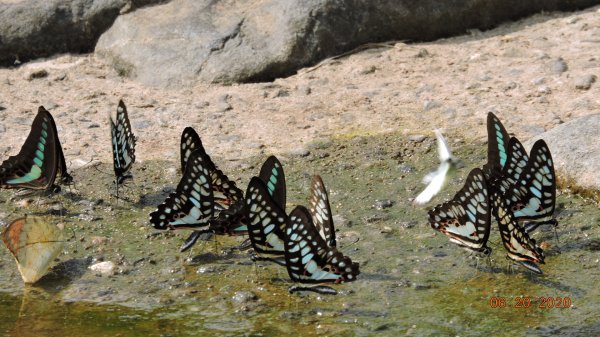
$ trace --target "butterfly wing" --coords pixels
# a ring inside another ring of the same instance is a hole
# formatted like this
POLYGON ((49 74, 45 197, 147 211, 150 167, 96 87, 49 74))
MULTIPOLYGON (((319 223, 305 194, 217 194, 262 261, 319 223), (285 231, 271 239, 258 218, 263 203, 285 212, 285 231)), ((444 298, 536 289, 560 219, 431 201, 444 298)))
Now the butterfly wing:
POLYGON ((202 149, 205 153, 200 137, 192 127, 186 127, 182 133, 181 140, 180 159, 181 157, 181 167, 182 173, 184 173, 188 159, 192 152, 198 149, 202 149))
POLYGON ((323 182, 319 174, 312 177, 311 188, 311 192, 309 202, 309 209, 313 223, 322 237, 330 247, 335 247, 336 243, 335 230, 327 192, 323 182))
POLYGON ((5 188, 24 188, 40 190, 46 190, 53 186, 58 169, 58 147, 56 143, 58 139, 55 130, 52 117, 49 112, 40 106, 37 114, 32 124, 31 130, 26 140, 19 153, 15 156, 11 156, 0 165, 0 187, 5 188))
POLYGON ((2 233, 2 239, 9 250, 13 255, 17 263, 18 268, 25 283, 34 283, 46 274, 50 266, 54 260, 60 253, 64 245, 64 240, 62 236, 62 231, 56 226, 48 223, 41 218, 37 217, 27 217, 18 219, 12 222, 6 227, 2 233))
POLYGON ((287 218, 286 214, 272 198, 268 188, 260 178, 253 177, 250 182, 246 194, 246 206, 248 210, 248 233, 255 251, 260 254, 264 254, 284 256, 284 234, 287 218))
POLYGON ((438 155, 441 163, 448 160, 452 158, 452 155, 451 150, 446 140, 443 136, 443 135, 439 129, 435 129, 434 131, 436 135, 438 150, 438 155))
POLYGON ((274 156, 270 156, 263 164, 260 171, 259 177, 268 188, 269 193, 281 209, 285 210, 286 204, 286 185, 285 176, 282 165, 278 159, 274 156))
POLYGON ((531 151, 531 155, 517 182, 518 189, 509 190, 505 198, 508 202, 514 216, 518 221, 532 219, 537 219, 552 216, 555 208, 556 190, 556 180, 553 163, 550 151, 546 143, 542 140, 538 140, 533 146, 531 151))
POLYGON ((488 146, 488 161, 484 167, 484 171, 488 177, 490 177, 499 174, 505 166, 507 159, 508 144, 510 137, 508 133, 498 118, 491 112, 489 112, 487 118, 488 146))
POLYGON ((131 128, 126 107, 123 101, 120 100, 117 110, 116 123, 110 118, 111 128, 111 135, 115 174, 117 178, 117 182, 120 183, 125 179, 123 179, 135 161, 135 145, 136 141, 131 128))
POLYGON ((426 188, 414 199, 414 203, 419 205, 424 204, 430 201, 433 197, 439 193, 445 184, 448 172, 449 172, 451 164, 449 161, 444 161, 436 171, 432 172, 430 180, 426 188))
POLYGON ((536 243, 518 224, 512 212, 506 205, 503 198, 496 193, 492 197, 493 208, 495 211, 495 216, 499 226, 501 237, 509 259, 520 263, 527 268, 537 273, 543 273, 535 263, 544 263, 544 255, 543 251, 536 243))
POLYGON ((297 206, 289 215, 285 233, 285 257, 287 270, 289 275, 293 281, 305 283, 313 283, 332 282, 337 283, 354 281, 359 273, 359 264, 351 261, 349 257, 345 256, 339 252, 333 247, 328 247, 325 241, 318 232, 312 223, 311 216, 308 210, 302 206, 297 206))
POLYGON ((429 211, 429 221, 432 228, 443 233, 449 237, 451 241, 470 250, 487 254, 491 252, 490 248, 486 246, 490 231, 490 210, 488 190, 483 170, 476 168, 470 172, 462 189, 458 191, 452 200, 437 206, 433 209, 429 211))
POLYGON ((213 190, 209 170, 206 164, 205 158, 200 152, 196 151, 190 155, 185 172, 177 187, 176 191, 169 196, 155 211, 150 214, 150 223, 157 229, 170 229, 193 228, 207 226, 209 222, 213 217, 214 207, 213 190))

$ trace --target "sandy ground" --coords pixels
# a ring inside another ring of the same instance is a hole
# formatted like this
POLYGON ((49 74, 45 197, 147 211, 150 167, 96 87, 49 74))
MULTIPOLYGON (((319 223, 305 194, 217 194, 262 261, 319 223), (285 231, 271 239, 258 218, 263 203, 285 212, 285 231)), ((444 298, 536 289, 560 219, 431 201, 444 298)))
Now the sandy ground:
POLYGON ((115 113, 118 100, 123 98, 128 107, 134 132, 138 138, 137 152, 138 160, 165 159, 177 162, 179 137, 184 127, 191 125, 199 132, 210 154, 232 162, 262 153, 305 154, 307 142, 338 134, 368 134, 398 131, 408 136, 423 135, 432 136, 432 128, 443 128, 451 138, 482 142, 486 140, 485 117, 488 111, 496 112, 509 130, 524 140, 564 122, 597 111, 600 106, 600 83, 593 83, 589 89, 577 89, 577 83, 590 75, 600 76, 598 49, 600 45, 600 6, 582 12, 542 14, 486 32, 474 31, 469 35, 422 44, 390 43, 388 47, 371 49, 327 62, 316 68, 301 70, 297 75, 267 83, 226 86, 204 84, 178 91, 144 87, 129 79, 121 78, 107 63, 93 55, 74 56, 67 55, 27 64, 15 69, 0 69, 0 158, 17 153, 28 131, 39 105, 44 105, 55 117, 67 160, 74 169, 93 159, 111 163, 107 114, 115 113))

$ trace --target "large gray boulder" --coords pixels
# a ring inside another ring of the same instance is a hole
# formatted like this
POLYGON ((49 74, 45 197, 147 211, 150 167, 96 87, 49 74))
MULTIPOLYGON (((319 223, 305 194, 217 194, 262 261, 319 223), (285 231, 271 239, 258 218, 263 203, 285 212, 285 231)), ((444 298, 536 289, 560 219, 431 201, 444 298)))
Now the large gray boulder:
POLYGON ((152 86, 178 86, 192 84, 197 81, 226 83, 264 81, 292 74, 298 69, 323 59, 352 49, 364 43, 394 40, 429 40, 461 33, 473 28, 488 29, 501 22, 514 19, 544 10, 570 10, 600 3, 600 0, 446 0, 373 0, 369 1, 345 0, 174 0, 169 3, 137 11, 119 17, 114 24, 98 41, 96 52, 108 58, 119 72, 152 86))
POLYGON ((17 1, 13 0, 7 3, 0 3, 0 66, 13 66, 17 60, 22 62, 37 58, 50 56, 59 53, 82 53, 92 51, 100 35, 109 28, 120 13, 145 5, 163 2, 164 0, 30 0, 17 1))
POLYGON ((544 139, 550 148, 558 176, 574 182, 581 188, 592 191, 600 192, 600 113, 585 116, 558 126, 529 140, 525 144, 526 148, 530 148, 537 139, 544 139))

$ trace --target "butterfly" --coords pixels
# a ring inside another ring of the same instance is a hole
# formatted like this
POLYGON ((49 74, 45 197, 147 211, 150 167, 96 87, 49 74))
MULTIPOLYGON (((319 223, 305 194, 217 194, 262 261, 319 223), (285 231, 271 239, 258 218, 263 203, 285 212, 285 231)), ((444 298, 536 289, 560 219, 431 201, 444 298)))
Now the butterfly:
POLYGON ((336 247, 336 241, 334 224, 328 196, 324 183, 319 175, 314 175, 311 182, 311 192, 309 200, 309 213, 310 211, 312 221, 320 235, 325 241, 329 247, 336 247))
POLYGON ((452 154, 451 150, 442 134, 440 130, 436 129, 435 132, 437 140, 439 160, 440 160, 440 165, 436 171, 430 173, 424 177, 423 182, 428 184, 426 188, 414 199, 414 204, 424 204, 430 201, 442 189, 446 182, 448 173, 457 165, 458 161, 452 154))
POLYGON ((58 137, 57 130, 54 120, 50 113, 41 105, 32 124, 31 130, 26 140, 19 153, 15 156, 11 156, 0 165, 0 187, 5 188, 23 188, 35 190, 49 190, 60 191, 60 187, 54 184, 57 175, 61 176, 61 182, 65 184, 72 182, 72 178, 67 171, 62 148, 58 137))
POLYGON ((518 224, 513 212, 505 203, 505 199, 497 193, 492 194, 492 206, 496 220, 497 220, 503 244, 508 253, 507 254, 508 258, 519 263, 528 269, 542 275, 541 269, 535 263, 544 263, 544 252, 536 243, 534 239, 530 238, 526 231, 518 224))
POLYGON ((181 139, 181 162, 186 168, 177 190, 150 215, 150 221, 156 229, 167 229, 207 227, 202 230, 195 230, 185 241, 180 250, 182 252, 192 247, 203 233, 230 234, 244 234, 247 230, 245 220, 243 192, 220 170, 216 166, 203 148, 200 138, 193 128, 188 127, 183 131, 181 139), (185 181, 202 178, 210 182, 210 197, 206 196, 203 200, 203 204, 211 204, 211 212, 199 212, 199 207, 190 202, 190 194, 197 190, 186 185, 185 181), (170 214, 163 214, 180 203, 183 213, 186 226, 180 225, 177 221, 176 226, 169 226, 170 221, 173 221, 170 214), (192 173, 196 178, 189 178, 192 173), (198 174, 200 170, 202 175, 198 174))
MULTIPOLYGON (((535 220, 551 216, 554 212, 556 193, 556 181, 553 163, 549 148, 543 140, 538 140, 534 145, 529 156, 520 141, 515 137, 510 137, 501 122, 494 114, 490 112, 487 119, 488 135, 488 161, 484 168, 490 184, 505 198, 508 207, 513 211, 515 219, 519 222, 526 220, 535 220)), ((545 221, 530 221, 524 225, 526 232, 530 232, 543 224, 557 225, 555 218, 545 221)))
POLYGON ((483 169, 487 178, 500 174, 505 166, 508 158, 508 143, 510 139, 510 136, 501 122, 492 112, 489 112, 487 118, 488 146, 488 159, 483 169))
POLYGON ((150 213, 150 223, 157 229, 192 229, 200 227, 207 227, 214 214, 215 209, 212 183, 209 160, 205 154, 199 151, 195 151, 189 156, 185 171, 179 183, 175 192, 170 194, 169 196, 154 212, 150 213))
POLYGON ((268 260, 281 265, 285 265, 284 254, 284 243, 285 237, 284 233, 287 220, 287 214, 274 199, 268 187, 260 177, 253 177, 248 186, 246 193, 246 205, 248 213, 248 234, 254 250, 258 255, 255 259, 264 260, 268 260))
POLYGON ((47 273, 50 266, 62 250, 64 243, 61 229, 44 221, 43 218, 30 216, 18 219, 10 223, 2 232, 1 236, 5 244, 16 260, 18 269, 25 283, 35 283, 47 273))
POLYGON ((303 206, 296 206, 289 215, 286 226, 285 233, 284 247, 285 251, 285 264, 289 275, 292 280, 296 282, 307 283, 317 283, 330 282, 337 283, 354 281, 360 273, 358 263, 352 262, 350 258, 342 254, 334 247, 330 247, 318 231, 312 221, 312 216, 309 211, 303 206))
POLYGON ((268 260, 283 266, 285 265, 284 257, 284 232, 287 219, 287 215, 285 211, 286 199, 286 186, 284 170, 279 160, 275 156, 271 156, 263 163, 258 177, 253 177, 248 185, 247 190, 245 194, 248 232, 250 241, 254 250, 259 255, 254 257, 256 260, 268 260))
POLYGON ((429 221, 432 228, 444 234, 449 237, 451 242, 455 243, 462 247, 475 252, 479 252, 488 255, 491 253, 492 249, 486 246, 490 232, 490 225, 491 213, 489 201, 489 192, 484 173, 480 168, 475 168, 469 174, 462 189, 457 192, 453 199, 440 205, 429 211, 429 221))
POLYGON ((124 102, 120 100, 117 108, 116 123, 113 121, 112 116, 109 117, 111 126, 111 135, 113 158, 115 177, 116 175, 117 197, 118 199, 118 185, 123 183, 125 180, 134 178, 133 177, 130 172, 131 167, 135 160, 135 149, 136 139, 131 130, 131 126, 129 120, 127 110, 124 102))

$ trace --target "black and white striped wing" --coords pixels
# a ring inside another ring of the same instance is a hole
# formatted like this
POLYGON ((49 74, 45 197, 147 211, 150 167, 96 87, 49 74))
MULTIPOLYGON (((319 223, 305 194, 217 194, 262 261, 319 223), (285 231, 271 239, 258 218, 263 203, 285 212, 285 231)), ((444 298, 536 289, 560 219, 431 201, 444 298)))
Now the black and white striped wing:
POLYGON ((287 270, 289 275, 293 281, 305 283, 317 283, 330 282, 337 283, 354 281, 359 273, 359 265, 333 247, 329 247, 318 232, 312 223, 311 216, 308 210, 302 206, 297 206, 289 215, 285 233, 285 257, 287 270))
POLYGON ((313 223, 323 238, 330 247, 335 247, 336 243, 335 230, 327 192, 323 182, 319 174, 312 177, 311 190, 309 202, 309 209, 313 223))
POLYGON ((111 129, 111 135, 115 174, 117 178, 118 183, 122 182, 130 169, 132 164, 135 162, 135 137, 132 131, 128 116, 126 107, 123 101, 121 99, 117 108, 116 123, 110 117, 111 129))
POLYGON ((182 131, 181 142, 180 154, 181 166, 181 170, 183 174, 185 171, 188 159, 195 150, 201 149, 205 153, 200 137, 192 127, 187 127, 182 131))
POLYGON ((208 226, 209 221, 213 219, 214 206, 213 191, 209 170, 206 165, 205 158, 200 152, 193 152, 189 158, 185 173, 179 183, 175 192, 170 195, 155 211, 150 214, 150 222, 157 229, 173 229, 194 228, 208 226))
POLYGON ((246 194, 246 206, 248 210, 248 233, 255 251, 260 254, 278 255, 283 257, 284 251, 285 230, 287 219, 287 215, 271 197, 267 186, 257 177, 253 177, 250 182, 246 194))
POLYGON ((499 228, 503 244, 507 252, 508 258, 512 260, 520 263, 527 268, 537 273, 543 273, 536 263, 544 263, 544 252, 536 243, 517 222, 512 212, 507 206, 504 199, 495 192, 492 198, 494 212, 499 228))
POLYGON ((509 192, 504 198, 510 202, 510 207, 515 218, 519 221, 529 219, 537 219, 552 216, 555 208, 556 190, 556 180, 553 162, 550 151, 546 143, 542 140, 538 140, 533 146, 530 154, 530 158, 527 165, 523 170, 523 174, 519 178, 517 185, 521 188, 509 192))
POLYGON ((444 234, 450 238, 450 241, 470 250, 487 254, 491 253, 491 248, 486 246, 490 231, 490 226, 491 214, 490 210, 488 189, 483 171, 479 168, 475 168, 470 172, 462 189, 458 191, 452 200, 437 206, 433 209, 429 211, 429 221, 432 228, 444 234))

